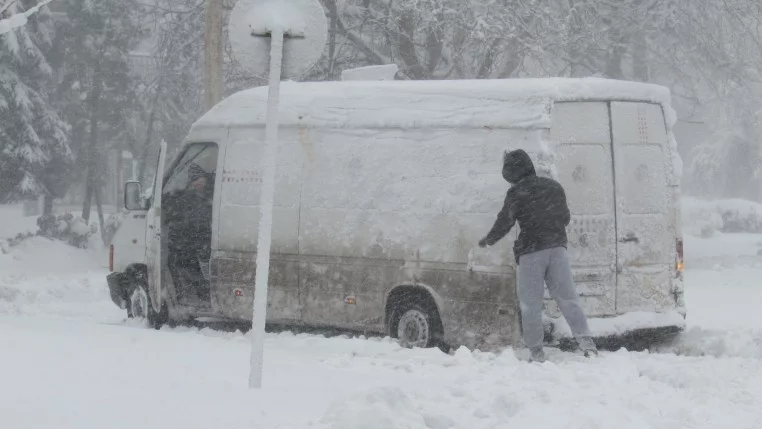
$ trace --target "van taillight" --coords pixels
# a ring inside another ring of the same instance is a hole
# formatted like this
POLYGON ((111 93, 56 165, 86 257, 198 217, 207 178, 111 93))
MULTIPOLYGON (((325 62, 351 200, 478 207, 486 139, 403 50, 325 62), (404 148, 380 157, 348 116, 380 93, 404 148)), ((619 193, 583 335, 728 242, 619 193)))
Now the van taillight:
POLYGON ((682 239, 676 239, 676 273, 677 277, 681 276, 684 270, 684 247, 682 239))
POLYGON ((114 270, 114 246, 112 243, 109 248, 109 270, 113 272, 114 270))

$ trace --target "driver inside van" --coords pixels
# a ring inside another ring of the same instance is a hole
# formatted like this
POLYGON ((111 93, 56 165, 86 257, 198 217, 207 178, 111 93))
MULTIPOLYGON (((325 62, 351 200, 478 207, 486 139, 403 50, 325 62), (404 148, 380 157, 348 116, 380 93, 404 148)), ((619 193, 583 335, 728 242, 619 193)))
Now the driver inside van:
MULTIPOLYGON (((191 176, 189 188, 193 189, 199 194, 203 196, 206 189, 207 181, 205 173, 204 174, 203 169, 201 172, 195 171, 188 172, 191 176)), ((193 171, 193 167, 197 167, 194 163, 191 167, 193 171)))
POLYGON ((200 299, 207 299, 209 292, 205 274, 201 268, 201 264, 207 264, 210 256, 212 207, 211 186, 213 173, 208 173, 196 163, 192 163, 189 167, 188 174, 188 184, 185 189, 177 191, 169 199, 167 206, 167 223, 169 230, 170 270, 175 272, 182 287, 188 292, 195 293, 200 299))

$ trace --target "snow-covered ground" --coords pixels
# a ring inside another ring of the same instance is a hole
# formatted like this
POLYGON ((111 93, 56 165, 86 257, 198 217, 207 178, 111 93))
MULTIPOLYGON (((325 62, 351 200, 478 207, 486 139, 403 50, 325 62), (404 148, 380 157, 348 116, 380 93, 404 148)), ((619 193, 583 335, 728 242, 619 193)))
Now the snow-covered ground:
POLYGON ((266 341, 264 389, 255 392, 247 388, 250 343, 244 334, 183 327, 153 331, 125 321, 124 314, 109 301, 102 250, 79 250, 41 238, 34 238, 0 256, 0 428, 7 428, 274 428, 358 429, 533 428, 762 428, 762 313, 757 309, 762 299, 762 255, 762 235, 715 235, 707 240, 686 236, 688 332, 676 342, 657 353, 607 352, 592 361, 569 353, 551 352, 547 364, 530 364, 518 360, 511 349, 498 355, 460 350, 453 357, 434 350, 406 350, 387 339, 324 338, 311 335, 269 334, 266 341))

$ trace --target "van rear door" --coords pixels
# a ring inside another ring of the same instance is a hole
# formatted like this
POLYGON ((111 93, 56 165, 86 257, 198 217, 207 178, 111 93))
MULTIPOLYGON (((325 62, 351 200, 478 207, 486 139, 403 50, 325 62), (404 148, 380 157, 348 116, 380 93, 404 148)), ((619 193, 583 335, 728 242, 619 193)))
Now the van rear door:
MULTIPOLYGON (((556 145, 556 156, 557 179, 564 186, 572 218, 567 231, 569 243, 568 248, 576 286, 586 312, 589 316, 600 316, 616 314, 616 234, 613 165, 608 102, 556 102, 552 114, 551 138, 556 145)), ((546 305, 552 316, 559 315, 555 302, 547 297, 546 305)))
POLYGON ((661 105, 641 102, 611 102, 611 111, 616 179, 617 241, 617 268, 618 272, 616 309, 618 313, 634 311, 653 311, 664 310, 674 307, 674 300, 670 292, 675 260, 676 227, 672 221, 673 202, 669 180, 671 164, 668 148, 668 138, 663 111, 661 105))

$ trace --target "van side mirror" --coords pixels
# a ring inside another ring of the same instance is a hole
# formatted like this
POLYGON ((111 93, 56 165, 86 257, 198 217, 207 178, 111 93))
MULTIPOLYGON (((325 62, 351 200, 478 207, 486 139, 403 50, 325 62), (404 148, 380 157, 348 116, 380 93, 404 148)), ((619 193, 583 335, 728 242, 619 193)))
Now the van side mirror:
POLYGON ((135 181, 125 182, 124 193, 124 208, 131 211, 136 210, 145 210, 145 203, 142 197, 142 186, 140 182, 135 181))

